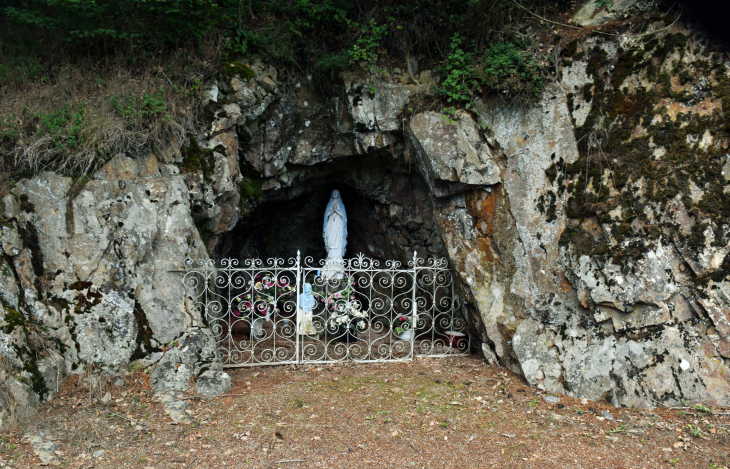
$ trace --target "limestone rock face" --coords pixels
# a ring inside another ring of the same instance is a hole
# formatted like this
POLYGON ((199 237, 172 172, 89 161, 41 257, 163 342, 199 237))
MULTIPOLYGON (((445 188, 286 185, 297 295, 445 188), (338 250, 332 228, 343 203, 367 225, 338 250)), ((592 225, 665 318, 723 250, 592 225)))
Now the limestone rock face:
POLYGON ((420 83, 399 76, 394 80, 379 80, 375 81, 367 74, 360 72, 351 72, 342 74, 348 109, 353 122, 372 132, 381 133, 396 131, 403 127, 398 117, 410 96, 414 94, 427 89, 431 80, 430 73, 424 73, 420 75, 420 83))
POLYGON ((79 346, 77 350, 77 356, 80 361, 116 368, 122 364, 129 361, 137 346, 136 340, 138 332, 136 320, 133 313, 134 302, 121 296, 118 291, 113 290, 106 294, 101 294, 101 300, 83 314, 74 314, 75 333, 77 337, 76 342, 79 346))
POLYGON ((647 9, 650 2, 639 0, 616 0, 609 3, 605 6, 599 8, 594 0, 590 0, 585 3, 575 14, 572 19, 574 24, 581 26, 596 26, 627 17, 630 14, 636 14, 647 9))
POLYGON ((438 183, 448 182, 450 187, 463 188, 465 184, 472 185, 492 185, 501 181, 501 171, 486 143, 481 138, 475 122, 467 113, 459 112, 454 121, 445 121, 440 113, 428 112, 413 116, 410 123, 411 135, 421 167, 427 171, 432 192, 439 196, 449 195, 448 188, 444 188, 438 183))
MULTIPOLYGON (((683 400, 728 405, 729 387, 725 321, 728 317, 725 271, 721 266, 727 254, 728 241, 717 242, 719 231, 709 228, 726 222, 706 211, 712 186, 696 172, 683 173, 687 180, 686 193, 659 199, 656 175, 630 173, 624 187, 613 178, 619 173, 612 168, 591 174, 588 188, 568 162, 558 161, 544 171, 551 178, 543 183, 555 194, 566 193, 561 212, 567 213, 557 247, 558 257, 549 263, 562 271, 564 287, 549 303, 538 304, 527 319, 520 322, 512 337, 514 355, 527 381, 550 390, 593 399, 607 398, 617 405, 644 407, 680 404, 683 400)), ((585 62, 574 60, 563 69, 563 83, 572 93, 572 115, 576 132, 595 139, 603 124, 594 120, 600 106, 610 105, 610 97, 601 96, 594 81, 611 73, 610 65, 584 74, 585 62)), ((676 96, 658 100, 658 105, 641 117, 634 143, 662 166, 666 140, 655 133, 665 114, 670 121, 679 119, 669 110, 677 108, 676 96)), ((620 78, 627 94, 662 89, 647 79, 642 66, 636 65, 633 73, 620 78)), ((719 154, 728 145, 708 138, 704 147, 691 132, 677 136, 700 154, 719 154)), ((579 46, 584 53, 611 57, 619 46, 608 41, 587 42, 579 46)), ((669 39, 677 41, 688 54, 700 54, 700 48, 680 29, 669 39)), ((705 118, 699 132, 708 135, 715 130, 713 119, 705 118)), ((591 146, 572 165, 585 171, 591 146)), ((630 113, 614 117, 625 126, 639 119, 630 113)), ((614 155, 620 155, 621 141, 614 141, 614 155)), ((724 159, 720 158, 714 163, 719 171, 724 159)), ((614 164, 625 164, 614 156, 614 164)))
MULTIPOLYGON (((150 382, 157 393, 161 393, 169 391, 187 391, 190 387, 190 381, 193 376, 200 376, 209 371, 220 371, 222 368, 220 354, 218 347, 217 340, 210 329, 193 329, 184 334, 178 341, 176 345, 165 353, 150 373, 150 382)), ((201 385, 204 389, 212 390, 212 383, 207 382, 201 385)), ((204 379, 209 380, 210 376, 204 379)))
POLYGON ((208 256, 192 219, 188 191, 183 177, 172 170, 163 171, 152 154, 146 161, 138 161, 123 157, 114 158, 84 186, 52 173, 43 173, 33 179, 20 181, 12 196, 22 204, 5 204, 5 212, 11 216, 4 227, 9 234, 3 237, 3 249, 14 255, 1 259, 0 284, 4 322, 2 333, 3 354, 20 367, 30 361, 39 374, 26 376, 43 397, 51 397, 57 390, 59 381, 69 373, 82 372, 88 365, 114 372, 172 342, 200 323, 199 312, 186 308, 185 293, 178 270, 186 256, 203 257, 208 256), (41 325, 48 336, 25 337, 23 324, 30 319, 41 325), (44 353, 30 353, 36 346, 44 353))
MULTIPOLYGON (((235 233, 259 233, 271 246, 320 245, 321 232, 309 240, 291 227, 322 223, 316 207, 295 206, 303 196, 341 184, 359 204, 352 228, 367 234, 348 248, 376 257, 407 262, 411 255, 447 257, 473 339, 478 339, 484 353, 547 391, 641 408, 690 402, 730 406, 730 155, 722 101, 729 77, 730 62, 683 26, 648 20, 644 32, 658 35, 654 42, 627 35, 578 39, 560 58, 555 76, 532 106, 514 106, 497 99, 476 100, 468 112, 410 111, 408 101, 437 84, 429 71, 370 75, 363 70, 342 73, 331 89, 321 90, 306 76, 283 77, 275 68, 256 61, 246 76, 221 77, 207 89, 204 128, 179 152, 163 151, 138 159, 117 155, 84 184, 49 172, 21 182, 3 199, 0 268, 0 352, 19 368, 41 335, 26 336, 23 325, 29 319, 42 325, 59 349, 37 360, 33 376, 46 396, 64 374, 80 372, 90 364, 113 372, 134 360, 151 368, 150 379, 157 393, 195 390, 202 395, 218 395, 231 385, 222 369, 217 339, 186 295, 179 270, 185 258, 248 257, 264 251, 236 244, 235 233)), ((589 1, 573 20, 580 24, 600 24, 650 7, 651 2, 618 2, 599 10, 589 1)))

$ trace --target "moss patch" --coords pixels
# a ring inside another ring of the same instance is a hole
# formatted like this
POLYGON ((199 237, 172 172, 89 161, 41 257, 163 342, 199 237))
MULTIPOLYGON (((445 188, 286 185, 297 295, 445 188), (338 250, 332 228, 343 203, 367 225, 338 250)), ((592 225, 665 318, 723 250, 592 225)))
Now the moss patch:
MULTIPOLYGON (((715 244, 724 245, 729 241, 721 227, 730 225, 730 201, 724 190, 726 183, 721 173, 725 150, 720 150, 721 142, 730 142, 729 128, 730 92, 723 64, 713 70, 709 61, 699 57, 691 64, 684 64, 680 59, 690 45, 683 34, 673 34, 647 44, 642 54, 619 50, 614 61, 608 61, 605 53, 598 45, 589 51, 587 72, 594 78, 594 90, 575 91, 593 95, 593 107, 584 125, 576 129, 580 155, 575 163, 568 165, 559 160, 546 170, 546 177, 569 195, 565 208, 569 223, 560 240, 563 245, 571 244, 578 255, 587 254, 628 268, 660 239, 666 245, 678 240, 695 250, 704 248, 706 227, 712 227, 715 233, 715 244), (706 224, 694 224, 691 236, 683 237, 677 226, 647 217, 645 210, 665 211, 668 203, 679 198, 696 220, 711 220, 706 224), (674 51, 679 51, 680 61, 673 57, 670 66, 673 74, 684 76, 684 84, 691 83, 701 67, 703 76, 716 78, 717 85, 702 95, 673 88, 671 78, 658 63, 667 60, 674 51), (700 115, 681 111, 698 105, 705 96, 722 96, 723 112, 700 115), (630 75, 644 72, 650 83, 645 87, 618 89, 630 75), (601 231, 587 233, 583 221, 594 216, 598 224, 610 226, 611 243, 601 231), (691 183, 702 192, 701 200, 694 204, 690 196, 691 183), (709 133, 715 143, 702 150, 697 142, 709 133)), ((539 204, 543 212, 547 213, 549 200, 546 196, 539 204)))
POLYGON ((207 183, 211 182, 211 177, 214 171, 215 165, 213 156, 214 150, 200 147, 196 138, 190 135, 190 145, 181 150, 183 161, 181 171, 188 173, 202 173, 204 179, 207 183))
POLYGON ((8 306, 5 306, 6 310, 4 321, 5 323, 1 330, 6 334, 11 334, 15 329, 17 327, 25 328, 25 320, 20 312, 8 306))
POLYGON ((23 371, 30 374, 29 384, 33 390, 39 397, 40 400, 44 400, 49 391, 46 385, 44 377, 37 367, 37 360, 29 357, 37 358, 33 352, 24 347, 22 348, 23 366, 23 371))
POLYGON ((255 71, 249 66, 245 64, 238 62, 229 62, 223 67, 222 74, 225 77, 229 79, 238 76, 245 79, 249 80, 255 77, 256 75, 255 71))
POLYGON ((262 183, 263 183, 262 179, 255 177, 250 177, 248 176, 243 178, 241 194, 247 198, 255 200, 256 202, 260 202, 263 194, 262 183))
MULTIPOLYGON (((37 366, 38 354, 37 350, 25 344, 19 345, 13 343, 13 347, 17 355, 22 360, 22 370, 31 377, 20 378, 20 381, 27 383, 41 399, 44 399, 48 392, 44 379, 37 366)), ((22 328, 24 336, 30 340, 30 335, 27 328, 25 319, 20 312, 12 308, 6 307, 6 312, 2 329, 5 334, 10 334, 17 328, 22 328)))

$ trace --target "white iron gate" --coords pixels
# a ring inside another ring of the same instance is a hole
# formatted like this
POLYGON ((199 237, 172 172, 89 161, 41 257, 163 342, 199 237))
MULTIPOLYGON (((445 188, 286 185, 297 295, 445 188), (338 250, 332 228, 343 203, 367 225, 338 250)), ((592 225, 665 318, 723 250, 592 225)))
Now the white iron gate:
POLYGON ((312 258, 307 256, 302 264, 298 253, 296 259, 246 259, 239 264, 238 259, 223 259, 218 267, 212 260, 185 260, 184 282, 189 297, 218 337, 224 366, 231 367, 298 363, 322 363, 346 360, 367 362, 411 360, 415 356, 444 356, 469 353, 469 339, 460 306, 454 294, 453 279, 445 259, 423 261, 415 255, 406 269, 397 261, 387 261, 384 268, 377 261, 361 255, 345 261, 338 278, 327 278, 322 274, 323 260, 316 267, 312 258))

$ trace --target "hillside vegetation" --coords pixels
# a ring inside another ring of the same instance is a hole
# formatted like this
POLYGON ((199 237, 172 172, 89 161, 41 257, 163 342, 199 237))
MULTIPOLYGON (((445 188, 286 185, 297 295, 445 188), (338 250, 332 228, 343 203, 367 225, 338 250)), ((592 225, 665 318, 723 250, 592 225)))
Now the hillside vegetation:
POLYGON ((533 99, 539 92, 552 59, 547 43, 551 40, 550 24, 540 18, 559 15, 563 2, 500 0, 416 0, 407 2, 330 0, 143 0, 139 1, 9 0, 0 11, 0 150, 5 168, 0 187, 7 188, 17 178, 50 168, 78 178, 120 152, 135 156, 188 141, 185 134, 195 132, 203 88, 230 62, 250 62, 255 55, 293 73, 312 73, 320 84, 331 83, 343 69, 364 68, 374 75, 386 74, 393 63, 413 64, 414 59, 437 70, 443 82, 430 96, 448 107, 459 103, 467 105, 475 95, 498 91, 503 97, 533 99))

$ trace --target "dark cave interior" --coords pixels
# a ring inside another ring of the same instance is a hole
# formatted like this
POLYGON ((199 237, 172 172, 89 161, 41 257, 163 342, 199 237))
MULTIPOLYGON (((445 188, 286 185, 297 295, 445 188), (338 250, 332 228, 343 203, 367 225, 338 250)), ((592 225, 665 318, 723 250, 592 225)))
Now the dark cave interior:
POLYGON ((419 252, 420 257, 441 257, 443 253, 442 243, 433 216, 433 206, 424 180, 400 157, 396 159, 389 155, 379 156, 352 156, 335 162, 300 169, 300 178, 292 186, 265 194, 262 203, 247 217, 243 218, 234 229, 222 236, 213 253, 215 259, 232 258, 243 259, 294 258, 299 250, 303 259, 311 255, 315 263, 326 257, 322 233, 325 208, 333 189, 340 189, 348 218, 348 240, 345 257, 351 258, 361 254, 379 260, 395 259, 404 262, 412 257, 414 250, 419 252))

